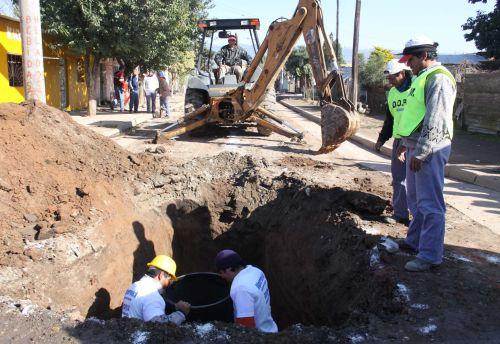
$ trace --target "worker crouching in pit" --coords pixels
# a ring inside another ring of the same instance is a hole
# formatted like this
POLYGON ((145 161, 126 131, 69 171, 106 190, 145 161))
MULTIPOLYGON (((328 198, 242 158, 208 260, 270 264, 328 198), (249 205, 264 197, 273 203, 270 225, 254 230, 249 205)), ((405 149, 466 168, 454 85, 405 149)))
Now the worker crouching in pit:
POLYGON ((176 280, 176 263, 171 257, 163 255, 157 255, 151 262, 147 264, 148 269, 144 276, 138 281, 132 284, 127 290, 123 300, 122 317, 133 318, 139 319, 144 321, 163 322, 173 323, 179 325, 185 321, 191 307, 188 302, 180 301, 175 304, 176 311, 170 314, 165 314, 165 302, 160 293, 171 284, 171 282, 176 280))
POLYGON ((230 250, 223 250, 217 254, 215 261, 217 270, 222 278, 231 283, 230 296, 233 302, 234 314, 235 323, 246 327, 255 328, 263 332, 269 332, 274 333, 278 332, 278 328, 271 315, 270 296, 267 280, 263 272, 257 268, 246 264, 242 258, 234 251, 230 250))

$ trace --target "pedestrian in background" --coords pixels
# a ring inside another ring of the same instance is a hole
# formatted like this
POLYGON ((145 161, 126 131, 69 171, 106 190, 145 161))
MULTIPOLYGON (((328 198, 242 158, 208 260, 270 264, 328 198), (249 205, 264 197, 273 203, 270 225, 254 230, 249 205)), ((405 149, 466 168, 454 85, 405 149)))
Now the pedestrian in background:
POLYGON ((171 95, 171 89, 166 79, 165 73, 163 71, 159 73, 160 78, 159 83, 160 105, 160 118, 163 111, 164 112, 166 113, 166 117, 170 115, 170 111, 169 98, 171 95))
POLYGON ((150 70, 148 70, 147 74, 144 79, 144 89, 145 93, 146 101, 147 112, 155 113, 156 107, 156 93, 159 86, 159 82, 157 76, 150 70))
POLYGON ((124 65, 120 65, 119 70, 114 74, 114 78, 113 80, 114 84, 114 88, 115 98, 117 101, 120 107, 120 112, 124 112, 124 105, 125 97, 124 93, 125 73, 124 74, 125 67, 124 65))
POLYGON ((138 112, 139 100, 139 68, 138 66, 134 68, 134 69, 128 80, 128 85, 130 93, 130 97, 129 112, 135 111, 133 112, 137 113, 138 112))
POLYGON ((404 244, 409 248, 418 252, 416 259, 410 261, 404 266, 407 271, 425 271, 442 263, 444 247, 445 223, 445 215, 446 207, 443 194, 445 165, 449 159, 453 134, 453 108, 456 95, 456 82, 452 74, 437 61, 437 50, 438 44, 426 37, 415 37, 407 42, 402 57, 399 62, 407 64, 415 75, 408 95, 404 113, 400 120, 397 131, 403 140, 403 145, 406 149, 407 170, 406 174, 407 199, 412 218, 404 244))
POLYGON ((409 225, 409 214, 406 196, 406 163, 404 157, 404 151, 402 158, 398 157, 398 149, 402 144, 400 136, 397 132, 400 120, 403 115, 412 79, 412 75, 409 67, 402 63, 398 63, 398 59, 393 59, 387 63, 384 73, 388 81, 392 86, 387 97, 387 104, 386 117, 382 129, 379 134, 375 148, 378 152, 387 140, 388 141, 392 136, 393 140, 391 159, 391 169, 393 193, 392 201, 393 213, 392 220, 405 225, 409 225))

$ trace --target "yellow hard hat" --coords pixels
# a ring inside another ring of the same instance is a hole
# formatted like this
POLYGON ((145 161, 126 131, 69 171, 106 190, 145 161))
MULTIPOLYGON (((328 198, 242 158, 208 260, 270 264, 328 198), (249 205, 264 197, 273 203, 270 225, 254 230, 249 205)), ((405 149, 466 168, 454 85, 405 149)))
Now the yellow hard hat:
POLYGON ((172 276, 174 280, 177 280, 175 273, 176 273, 176 264, 174 260, 170 257, 165 255, 157 255, 151 262, 146 265, 149 267, 154 267, 166 272, 172 276))

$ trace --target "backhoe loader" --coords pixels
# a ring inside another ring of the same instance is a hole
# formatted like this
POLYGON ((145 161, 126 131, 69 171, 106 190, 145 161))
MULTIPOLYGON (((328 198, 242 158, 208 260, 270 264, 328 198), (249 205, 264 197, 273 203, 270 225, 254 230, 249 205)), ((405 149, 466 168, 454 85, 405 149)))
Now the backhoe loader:
MULTIPOLYGON (((359 117, 351 101, 347 100, 345 87, 331 42, 328 38, 325 30, 322 11, 319 0, 300 0, 291 20, 280 19, 273 22, 270 26, 266 37, 258 49, 252 63, 248 67, 240 83, 232 85, 211 85, 210 72, 200 72, 207 80, 206 90, 194 97, 194 89, 189 84, 186 96, 187 113, 183 118, 157 133, 156 142, 166 140, 193 130, 202 130, 207 124, 232 125, 256 123, 260 132, 271 131, 293 139, 302 140, 303 134, 271 112, 269 107, 264 106, 267 97, 273 94, 274 82, 284 65, 301 34, 303 35, 320 98, 322 144, 317 154, 331 152, 356 132, 359 126, 359 117)), ((200 21, 199 26, 207 30, 212 29, 212 42, 215 30, 222 30, 222 36, 227 29, 248 29, 253 32, 252 42, 258 46, 258 40, 255 31, 258 19, 239 20, 238 26, 231 20, 200 21)), ((196 66, 200 67, 201 55, 196 66)), ((206 64, 210 65, 210 55, 206 64)))

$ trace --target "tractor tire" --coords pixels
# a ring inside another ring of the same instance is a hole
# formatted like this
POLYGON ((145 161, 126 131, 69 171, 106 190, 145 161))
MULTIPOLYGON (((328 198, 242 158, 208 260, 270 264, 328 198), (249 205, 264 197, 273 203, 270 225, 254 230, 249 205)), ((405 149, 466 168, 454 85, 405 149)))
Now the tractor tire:
POLYGON ((196 89, 188 89, 186 90, 185 101, 185 105, 184 109, 185 115, 197 109, 206 104, 208 104, 208 99, 206 92, 196 89))
MULTIPOLYGON (((206 104, 209 104, 208 94, 202 90, 194 89, 187 89, 185 97, 185 106, 184 108, 185 116, 195 110, 206 104)), ((201 127, 190 131, 185 134, 192 137, 201 137, 211 134, 209 133, 213 130, 214 124, 208 123, 201 127)))
MULTIPOLYGON (((260 106, 269 111, 273 113, 276 108, 276 92, 273 86, 272 88, 268 89, 266 93, 263 101, 260 106)), ((273 131, 267 128, 260 125, 257 125, 257 130, 259 134, 266 137, 271 135, 273 131)))

